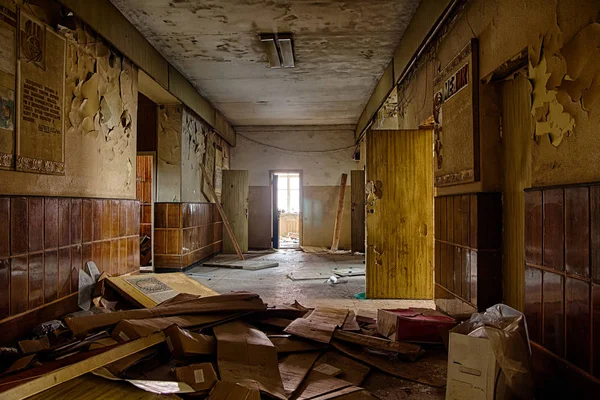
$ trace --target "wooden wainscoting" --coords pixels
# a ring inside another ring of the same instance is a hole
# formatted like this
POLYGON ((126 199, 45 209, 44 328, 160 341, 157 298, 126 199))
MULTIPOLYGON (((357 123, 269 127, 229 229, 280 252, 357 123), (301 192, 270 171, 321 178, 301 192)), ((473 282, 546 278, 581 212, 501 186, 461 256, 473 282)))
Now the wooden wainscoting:
POLYGON ((223 222, 214 203, 155 203, 154 256, 156 271, 177 270, 182 270, 221 251, 223 240, 223 222))
POLYGON ((0 197, 0 319, 26 312, 68 296, 78 290, 78 271, 89 261, 94 261, 100 270, 115 276, 139 270, 139 202, 134 200, 40 197, 16 197, 0 197))
POLYGON ((483 310, 492 305, 502 301, 502 252, 501 248, 502 222, 502 206, 500 193, 476 193, 464 195, 435 197, 435 263, 436 305, 442 310, 452 314, 467 314, 483 310))
POLYGON ((531 340, 592 375, 600 378, 600 184, 583 185, 534 189, 525 191, 525 254, 524 311, 526 315, 531 340))

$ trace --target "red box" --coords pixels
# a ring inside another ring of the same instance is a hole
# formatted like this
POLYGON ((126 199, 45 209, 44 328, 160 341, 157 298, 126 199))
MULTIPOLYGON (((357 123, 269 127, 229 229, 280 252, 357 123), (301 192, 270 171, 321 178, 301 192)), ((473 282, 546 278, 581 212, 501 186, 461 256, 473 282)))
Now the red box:
POLYGON ((443 343, 443 337, 448 335, 448 331, 454 327, 457 323, 455 319, 438 311, 428 309, 414 308, 406 309, 382 309, 378 310, 377 324, 378 332, 389 339, 397 341, 406 341, 424 343, 443 343))

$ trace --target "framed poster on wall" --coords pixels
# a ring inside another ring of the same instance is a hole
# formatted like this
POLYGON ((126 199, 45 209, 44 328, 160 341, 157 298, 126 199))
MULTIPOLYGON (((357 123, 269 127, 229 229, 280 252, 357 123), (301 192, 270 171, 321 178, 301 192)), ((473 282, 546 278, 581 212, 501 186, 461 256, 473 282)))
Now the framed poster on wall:
POLYGON ((66 40, 45 24, 23 10, 19 10, 18 60, 17 117, 16 169, 20 171, 48 174, 64 175, 64 103, 65 81, 66 40))
POLYGON ((13 1, 7 0, 0 0, 0 169, 12 169, 14 165, 15 129, 16 124, 15 119, 15 97, 16 75, 16 38, 17 16, 15 7, 13 1))
POLYGON ((479 181, 479 142, 479 109, 478 44, 477 39, 472 39, 436 76, 433 83, 434 91, 433 99, 434 127, 434 148, 436 157, 434 175, 435 186, 447 186, 479 181))

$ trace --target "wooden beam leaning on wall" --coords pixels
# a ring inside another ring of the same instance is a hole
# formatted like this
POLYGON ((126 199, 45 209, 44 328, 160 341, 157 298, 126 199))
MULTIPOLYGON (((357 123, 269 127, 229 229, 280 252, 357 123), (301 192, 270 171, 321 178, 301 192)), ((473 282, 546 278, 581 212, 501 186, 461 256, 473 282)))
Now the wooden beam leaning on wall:
POLYGON ((343 173, 341 179, 340 188, 339 192, 337 212, 335 221, 334 226, 334 230, 331 251, 337 251, 339 244, 339 240, 341 229, 342 217, 344 205, 345 191, 347 179, 347 174, 343 173))
MULTIPOLYGON (((220 214, 227 232, 232 242, 237 254, 241 260, 245 259, 242 252, 238 242, 231 227, 223 209, 219 201, 215 191, 212 185, 205 179, 205 183, 209 190, 210 195, 216 206, 220 214)), ((200 163, 200 166, 203 176, 208 176, 204 165, 200 163)))

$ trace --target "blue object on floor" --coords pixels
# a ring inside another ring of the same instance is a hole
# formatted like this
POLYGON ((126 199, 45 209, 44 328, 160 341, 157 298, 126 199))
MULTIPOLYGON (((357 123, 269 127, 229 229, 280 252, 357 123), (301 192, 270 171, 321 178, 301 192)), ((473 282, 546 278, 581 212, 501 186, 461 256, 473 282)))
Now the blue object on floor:
POLYGON ((361 292, 361 293, 356 294, 353 296, 357 299, 361 300, 365 300, 366 298, 366 294, 365 292, 361 292))

